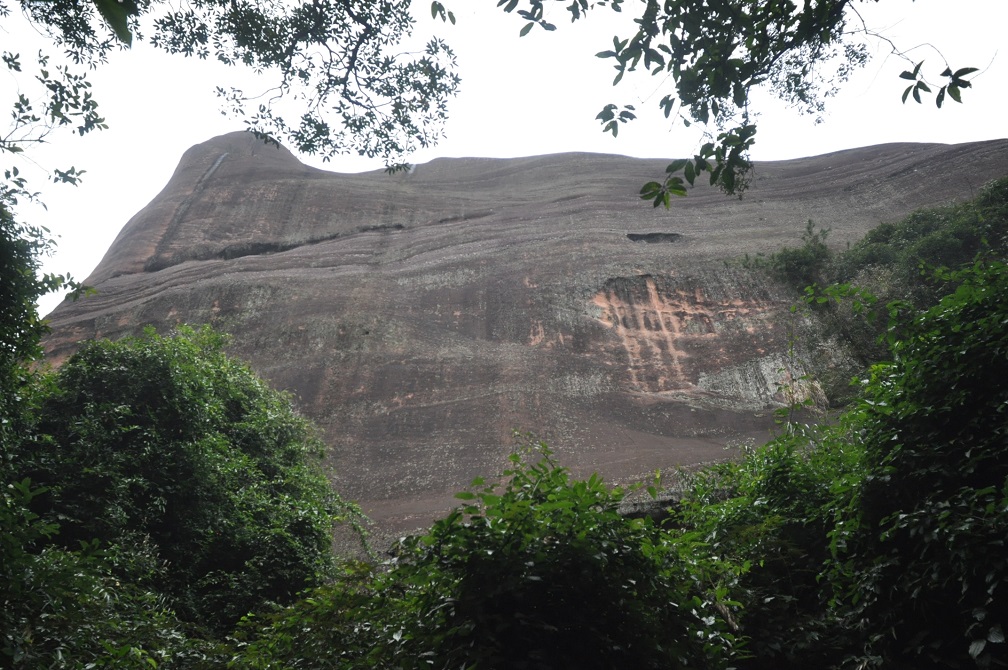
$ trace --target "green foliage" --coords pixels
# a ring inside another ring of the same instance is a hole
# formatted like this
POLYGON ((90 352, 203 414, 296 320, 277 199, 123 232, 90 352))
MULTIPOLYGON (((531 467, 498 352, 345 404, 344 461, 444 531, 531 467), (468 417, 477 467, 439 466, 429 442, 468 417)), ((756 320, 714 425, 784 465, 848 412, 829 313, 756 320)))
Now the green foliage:
MULTIPOLYGON (((91 93, 91 85, 85 75, 67 65, 50 65, 50 58, 43 53, 39 53, 34 64, 37 68, 34 78, 39 96, 34 96, 28 86, 20 88, 11 102, 10 126, 0 137, 0 154, 20 154, 28 147, 45 141, 55 128, 68 127, 81 136, 107 127, 97 110, 97 104, 91 93)), ((13 79, 21 75, 25 66, 20 54, 2 51, 2 62, 13 79)), ((71 168, 66 171, 57 171, 53 181, 75 182, 76 170, 71 168), (67 178, 58 178, 61 173, 67 178)), ((11 185, 23 187, 18 191, 23 195, 30 195, 23 189, 24 183, 15 170, 4 175, 11 185)), ((0 190, 3 202, 9 202, 8 186, 0 190)), ((37 10, 42 11, 51 8, 49 4, 36 4, 37 10)), ((0 19, 8 13, 0 2, 0 19)))
POLYGON ((697 587, 703 571, 691 574, 688 552, 646 519, 630 520, 618 514, 622 491, 608 489, 596 475, 585 481, 575 481, 544 452, 540 461, 527 465, 514 455, 503 490, 474 481, 474 491, 459 495, 469 503, 435 524, 428 535, 406 542, 396 573, 410 586, 421 626, 408 643, 416 655, 432 654, 440 667, 470 666, 524 668, 719 667, 733 640, 722 619, 697 587))
POLYGON ((48 329, 37 313, 37 301, 42 295, 66 286, 78 291, 81 287, 65 276, 49 274, 39 276, 40 260, 52 248, 46 231, 18 223, 0 199, 0 474, 9 458, 6 446, 24 436, 24 404, 33 391, 34 375, 25 365, 41 356, 40 339, 48 329))
POLYGON ((0 372, 3 376, 4 390, 2 403, 6 406, 13 391, 6 385, 11 382, 15 367, 25 361, 34 359, 40 354, 39 341, 46 328, 38 316, 35 306, 39 297, 47 292, 51 286, 37 276, 41 257, 51 247, 43 231, 26 227, 17 223, 8 209, 0 203, 0 372))
MULTIPOLYGON (((972 82, 963 78, 978 71, 978 68, 972 67, 961 68, 953 72, 950 67, 946 67, 939 76, 947 79, 947 83, 941 86, 935 99, 937 108, 942 108, 946 95, 961 104, 961 90, 972 86, 972 82)), ((901 72, 900 78, 913 82, 904 91, 902 98, 904 105, 911 94, 918 104, 922 103, 922 93, 930 94, 932 90, 920 73, 923 61, 916 63, 913 69, 901 72)))
POLYGON ((741 667, 933 667, 952 668, 1003 667, 1008 661, 1003 629, 1008 625, 1008 555, 1003 544, 1008 534, 1008 393, 1004 380, 1008 368, 1008 265, 994 261, 943 274, 942 281, 957 288, 934 307, 893 321, 889 343, 892 362, 875 365, 859 399, 835 424, 813 428, 792 426, 782 437, 746 453, 742 460, 700 472, 680 506, 679 523, 702 538, 725 564, 736 564, 738 577, 730 583, 730 595, 743 605, 737 621, 752 655, 741 667))
POLYGON ((26 480, 6 486, 0 493, 0 667, 32 668, 99 667, 144 668, 197 654, 198 645, 186 639, 181 626, 159 595, 137 587, 133 581, 121 581, 112 566, 131 572, 144 569, 141 560, 97 549, 96 543, 85 543, 74 551, 50 545, 57 533, 58 525, 45 521, 29 509, 32 500, 46 494, 26 480))
MULTIPOLYGON (((809 222, 799 247, 786 247, 770 255, 745 256, 740 263, 744 268, 764 270, 778 280, 802 291, 802 299, 814 309, 824 333, 839 336, 863 367, 889 357, 888 341, 899 334, 888 326, 898 324, 900 312, 926 309, 955 287, 956 276, 934 272, 935 267, 961 268, 979 258, 1008 258, 1008 176, 986 184, 970 201, 918 210, 899 221, 880 224, 845 251, 833 251, 826 244, 828 229, 817 229, 809 222)), ((832 398, 846 398, 849 375, 842 375, 827 394, 832 398)), ((831 375, 829 370, 820 370, 820 378, 831 375)))
POLYGON ((677 522, 702 538, 721 561, 736 568, 729 593, 743 606, 737 619, 750 656, 739 663, 743 668, 831 667, 841 660, 850 643, 849 632, 836 625, 835 614, 830 606, 831 593, 821 582, 822 571, 831 557, 829 535, 833 527, 836 506, 849 500, 862 478, 860 445, 853 439, 849 420, 832 426, 795 426, 763 446, 745 449, 741 459, 713 466, 691 476, 686 494, 677 507, 677 522))
MULTIPOLYGON (((231 86, 217 87, 223 103, 261 137, 281 141, 295 149, 327 158, 349 152, 384 158, 391 165, 400 165, 406 153, 435 143, 447 114, 447 101, 457 93, 459 81, 451 48, 434 36, 418 54, 400 47, 411 34, 414 23, 407 0, 373 0, 352 5, 336 0, 276 4, 259 0, 212 0, 178 6, 163 2, 53 0, 45 3, 20 1, 22 12, 75 61, 93 67, 105 61, 114 48, 140 38, 169 53, 252 66, 270 80, 263 88, 282 93, 284 113, 278 112, 280 95, 263 96, 261 90, 248 94, 231 86)), ((0 16, 7 15, 6 7, 0 3, 0 16)))
MULTIPOLYGON (((867 62, 867 47, 851 37, 858 31, 848 30, 845 0, 811 3, 735 1, 680 0, 673 2, 640 4, 634 21, 638 29, 634 35, 613 38, 612 48, 597 53, 597 57, 614 61, 614 86, 628 73, 639 70, 668 79, 675 87, 661 98, 658 106, 667 119, 674 114, 687 126, 697 122, 717 129, 717 139, 704 144, 693 158, 669 164, 664 179, 648 183, 641 192, 641 198, 669 207, 670 195, 684 195, 700 174, 707 173, 710 183, 729 194, 742 194, 748 185, 751 167, 747 152, 755 141, 756 128, 747 105, 754 90, 762 87, 803 112, 819 116, 825 110, 824 102, 853 71, 867 62)), ((536 24, 550 31, 555 27, 543 19, 544 0, 499 0, 498 5, 528 21, 522 32, 523 36, 536 24)), ((566 7, 575 22, 591 11, 604 7, 620 13, 628 5, 621 0, 590 3, 586 0, 576 0, 566 7)), ((616 134, 620 124, 633 118, 615 117, 616 104, 608 104, 598 116, 605 132, 616 134)), ((958 83, 970 72, 960 71, 955 76, 958 83)))
POLYGON ((96 539, 105 547, 151 554, 160 568, 145 577, 143 586, 164 594, 181 619, 218 635, 227 632, 244 613, 291 602, 297 592, 320 583, 331 573, 331 532, 334 520, 356 520, 356 508, 337 499, 316 464, 322 447, 308 423, 292 411, 288 397, 272 390, 246 367, 222 354, 223 337, 206 328, 199 331, 182 328, 177 336, 164 339, 149 331, 137 339, 89 342, 54 374, 38 401, 35 437, 24 442, 15 460, 19 477, 28 477, 51 490, 34 501, 37 513, 60 522, 59 544, 69 549, 96 539))
POLYGON ((41 258, 50 253, 53 245, 47 236, 47 231, 17 222, 11 212, 0 202, 0 367, 7 373, 17 364, 37 358, 41 353, 38 342, 47 329, 35 310, 37 302, 41 296, 67 286, 74 288, 78 286, 64 276, 48 274, 39 276, 41 258))
POLYGON ((940 207, 920 209, 898 222, 881 224, 844 252, 837 254, 826 274, 829 281, 854 284, 875 297, 874 319, 867 321, 847 304, 839 303, 830 311, 832 329, 842 334, 865 364, 885 359, 887 353, 886 338, 896 334, 886 330, 893 316, 899 311, 927 309, 955 287, 956 278, 932 271, 937 267, 958 268, 971 264, 977 257, 1008 258, 1008 176, 986 184, 972 200, 940 207))
POLYGON ((813 284, 854 283, 875 295, 881 306, 895 300, 909 301, 916 308, 923 309, 935 303, 950 287, 946 281, 929 281, 930 268, 942 267, 957 268, 972 263, 980 254, 1000 258, 1008 256, 1008 176, 987 183, 973 199, 959 203, 917 210, 900 221, 883 223, 870 230, 864 237, 845 251, 835 253, 826 245, 829 229, 816 229, 811 219, 801 237, 802 246, 786 247, 768 256, 744 257, 743 267, 766 269, 778 279, 800 289, 813 284))
POLYGON ((825 283, 833 253, 825 243, 830 229, 816 229, 813 221, 809 220, 801 237, 802 245, 798 247, 785 247, 767 257, 760 255, 753 257, 746 256, 742 263, 744 268, 765 268, 775 278, 799 290, 811 285, 825 283))
POLYGON ((846 549, 844 569, 854 619, 871 624, 869 656, 881 665, 903 667, 1003 667, 1008 661, 1003 631, 1008 624, 1008 555, 1003 544, 1008 534, 1008 360, 1008 265, 993 261, 944 276, 959 288, 911 321, 893 347, 894 363, 875 366, 863 398, 861 430, 866 450, 867 474, 851 525, 838 529, 834 541, 846 549))
POLYGON ((256 639, 246 642, 233 667, 447 668, 466 667, 497 668, 722 668, 735 651, 733 637, 723 613, 729 612, 723 593, 709 587, 715 569, 698 540, 659 530, 649 519, 627 519, 617 512, 623 492, 607 488, 597 476, 578 482, 554 462, 543 444, 541 458, 528 464, 515 454, 501 487, 488 486, 476 479, 472 490, 458 494, 465 504, 434 524, 428 534, 403 540, 388 572, 377 577, 357 571, 335 586, 320 589, 279 617, 256 639))
POLYGON ((890 268, 895 286, 889 290, 875 291, 886 298, 911 300, 919 307, 929 306, 943 294, 944 285, 920 282, 920 266, 957 268, 972 262, 977 255, 985 253, 1004 258, 1008 251, 1008 176, 986 184, 972 200, 956 204, 919 210, 898 222, 879 225, 837 259, 834 275, 836 281, 859 281, 882 267, 890 268))
MULTIPOLYGON (((616 72, 612 85, 620 84, 626 74, 639 71, 672 83, 672 89, 663 95, 657 105, 667 119, 674 115, 687 127, 696 122, 713 129, 707 135, 717 139, 706 142, 692 158, 670 162, 662 179, 648 182, 640 191, 641 198, 669 208, 672 195, 683 196, 701 174, 707 173, 710 184, 729 194, 741 194, 748 188, 752 167, 747 154, 755 141, 756 127, 748 105, 754 91, 763 87, 790 106, 821 121, 826 102, 853 73, 868 61, 869 50, 863 38, 872 37, 849 0, 825 0, 805 3, 752 0, 679 0, 637 3, 634 35, 613 37, 611 47, 597 53, 596 57, 613 61, 616 72)), ((498 0, 505 13, 516 13, 526 22, 519 35, 524 36, 537 26, 551 32, 556 26, 545 20, 545 0, 498 0)), ((939 76, 944 82, 935 98, 939 109, 947 96, 961 103, 961 90, 972 86, 969 78, 978 68, 947 68, 939 76)), ((566 8, 573 22, 605 7, 620 13, 630 4, 620 0, 573 0, 566 8)), ((605 131, 617 135, 620 125, 636 117, 635 109, 627 104, 616 117, 617 104, 610 102, 597 116, 605 131)), ((918 63, 899 77, 913 81, 903 94, 904 103, 911 93, 916 101, 931 90, 918 63)), ((910 60, 887 40, 895 55, 910 60)))
POLYGON ((340 566, 339 574, 333 582, 304 593, 303 597, 284 610, 270 615, 248 617, 242 621, 233 641, 234 647, 228 667, 237 670, 269 670, 275 668, 296 668, 310 670, 417 667, 419 661, 403 657, 396 663, 397 654, 403 635, 403 624, 413 619, 402 606, 394 586, 383 587, 380 574, 367 564, 349 563, 340 566))

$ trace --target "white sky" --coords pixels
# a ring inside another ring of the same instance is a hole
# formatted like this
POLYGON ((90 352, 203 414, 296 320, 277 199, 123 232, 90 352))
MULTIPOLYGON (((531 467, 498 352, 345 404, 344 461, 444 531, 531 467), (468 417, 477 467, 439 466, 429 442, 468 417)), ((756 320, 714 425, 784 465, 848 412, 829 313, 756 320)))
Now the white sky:
MULTIPOLYGON (((546 17, 560 28, 552 34, 536 29, 523 39, 517 36, 525 21, 497 10, 495 0, 447 0, 457 19, 455 27, 430 20, 429 0, 417 0, 417 35, 439 34, 456 50, 463 82, 460 95, 452 101, 446 139, 436 148, 411 157, 418 164, 440 156, 523 156, 568 151, 586 151, 646 157, 690 156, 698 146, 698 133, 669 125, 656 106, 667 90, 648 74, 612 87, 612 65, 593 56, 610 46, 616 28, 611 11, 600 11, 593 21, 570 24, 561 2, 546 17), (618 139, 603 133, 594 115, 608 102, 636 105, 640 119, 621 128, 618 139)), ((187 147, 242 126, 221 115, 213 86, 229 84, 242 75, 214 63, 167 56, 140 43, 92 74, 94 94, 110 128, 83 138, 67 133, 55 135, 50 145, 31 154, 45 168, 74 166, 88 172, 77 188, 34 181, 49 209, 25 208, 18 215, 58 235, 59 252, 46 263, 46 271, 69 272, 80 281, 90 273, 123 225, 164 187, 187 147)), ((972 65, 983 71, 963 94, 963 106, 948 100, 941 111, 926 99, 924 105, 900 104, 904 82, 897 77, 907 63, 887 55, 888 46, 877 45, 877 56, 828 104, 825 122, 819 125, 769 99, 758 98, 759 130, 752 157, 757 160, 778 160, 895 141, 952 143, 1008 137, 1004 116, 1008 100, 1008 48, 1001 50, 1008 13, 1007 0, 870 0, 856 5, 871 28, 883 33, 917 60, 925 60, 924 71, 934 82, 945 64, 929 43, 938 48, 954 69, 972 65)), ((20 51, 25 61, 41 44, 22 23, 0 22, 0 49, 20 51)), ((302 156, 305 162, 336 171, 350 172, 381 168, 381 162, 350 158, 325 164, 302 156)), ((4 75, 0 80, 0 102, 6 105, 18 83, 4 75)), ((51 296, 40 307, 45 314, 59 299, 51 296)))

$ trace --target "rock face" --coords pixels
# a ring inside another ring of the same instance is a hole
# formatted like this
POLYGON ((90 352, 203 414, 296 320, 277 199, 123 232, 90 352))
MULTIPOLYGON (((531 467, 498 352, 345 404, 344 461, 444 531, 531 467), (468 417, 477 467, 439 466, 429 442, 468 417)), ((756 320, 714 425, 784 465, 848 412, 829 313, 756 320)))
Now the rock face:
POLYGON ((964 145, 886 145, 785 162, 758 164, 754 182, 743 200, 700 187, 666 213, 636 198, 640 185, 663 173, 665 162, 581 153, 518 159, 444 159, 418 166, 409 174, 334 174, 306 167, 288 152, 236 132, 190 148, 163 192, 127 224, 88 281, 99 294, 55 310, 46 347, 55 362, 68 356, 81 338, 122 336, 150 323, 163 331, 178 323, 211 323, 233 335, 232 352, 295 398, 302 410, 322 427, 333 484, 389 530, 419 526, 451 505, 451 495, 478 475, 494 475, 514 446, 512 430, 529 431, 550 442, 563 462, 581 473, 598 470, 612 480, 723 457, 727 446, 769 436, 773 409, 790 393, 812 393, 798 383, 806 353, 789 351, 793 334, 804 325, 789 312, 790 300, 781 289, 726 261, 796 243, 808 220, 831 230, 830 243, 843 246, 880 222, 898 219, 915 208, 945 202, 1008 172, 1008 140, 964 145))

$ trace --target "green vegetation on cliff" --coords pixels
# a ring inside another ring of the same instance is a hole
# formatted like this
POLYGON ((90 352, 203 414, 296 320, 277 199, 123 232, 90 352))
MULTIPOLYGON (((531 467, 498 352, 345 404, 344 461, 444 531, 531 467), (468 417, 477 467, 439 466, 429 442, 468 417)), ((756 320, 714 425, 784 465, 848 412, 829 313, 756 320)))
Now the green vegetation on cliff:
POLYGON ((742 462, 723 464, 700 474, 682 506, 686 525, 703 531, 718 554, 730 562, 748 564, 732 591, 743 604, 740 620, 752 656, 743 667, 1002 667, 1008 660, 1003 634, 1007 614, 1008 562, 1002 543, 1008 532, 1008 387, 1008 266, 994 260, 942 275, 958 287, 938 304, 890 325, 889 361, 872 366, 855 401, 835 424, 793 427, 777 439, 750 452, 742 462))
POLYGON ((816 311, 826 330, 841 337, 864 366, 888 357, 885 339, 889 314, 904 310, 920 310, 928 308, 955 287, 955 275, 934 272, 938 268, 961 268, 979 258, 1008 259, 1008 176, 987 183, 972 199, 948 205, 917 210, 900 221, 880 224, 844 251, 835 251, 827 245, 829 230, 817 229, 813 221, 809 221, 798 246, 784 248, 770 255, 745 256, 741 265, 756 270, 765 270, 776 279, 803 293, 805 299, 816 311))
POLYGON ((797 247, 787 247, 767 256, 746 257, 742 264, 754 268, 765 268, 776 278, 800 290, 809 285, 825 286, 832 283, 851 282, 875 292, 881 300, 894 299, 909 301, 917 308, 932 305, 942 294, 943 285, 932 281, 933 275, 926 268, 958 268, 970 263, 980 254, 1003 258, 1008 256, 1008 176, 987 183, 972 199, 962 202, 917 210, 900 221, 881 224, 870 231, 858 242, 841 252, 833 251, 827 244, 829 230, 817 229, 813 221, 809 221, 797 247))

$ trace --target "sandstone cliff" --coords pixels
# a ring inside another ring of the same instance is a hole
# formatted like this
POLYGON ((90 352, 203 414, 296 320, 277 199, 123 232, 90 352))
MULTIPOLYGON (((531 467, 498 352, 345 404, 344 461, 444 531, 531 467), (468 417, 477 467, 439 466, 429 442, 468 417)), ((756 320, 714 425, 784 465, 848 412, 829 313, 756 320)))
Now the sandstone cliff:
MULTIPOLYGON (((759 164, 751 189, 741 201, 700 187, 666 213, 635 198, 641 184, 663 173, 665 162, 576 153, 519 159, 440 159, 405 174, 334 174, 304 166, 290 153, 236 132, 189 149, 163 192, 127 224, 88 281, 99 294, 55 310, 46 347, 55 362, 69 354, 80 338, 120 336, 150 323, 164 330, 177 323, 211 323, 234 336, 232 351, 279 387, 291 390, 302 410, 320 425, 329 448, 328 463, 335 486, 389 528, 416 526, 451 504, 451 494, 477 475, 495 474, 513 446, 512 429, 531 431, 548 440, 566 465, 619 478, 726 456, 725 446, 767 437, 784 392, 816 393, 796 382, 811 351, 789 352, 790 337, 808 324, 790 314, 786 292, 723 260, 795 244, 808 219, 832 231, 829 242, 843 246, 879 222, 897 219, 916 208, 948 201, 1008 172, 1008 140, 964 145, 883 145, 793 161, 759 164)), ((828 346, 819 355, 839 358, 828 346)))

